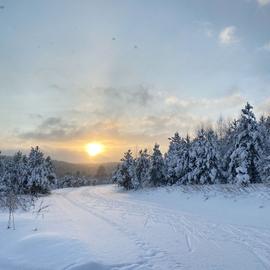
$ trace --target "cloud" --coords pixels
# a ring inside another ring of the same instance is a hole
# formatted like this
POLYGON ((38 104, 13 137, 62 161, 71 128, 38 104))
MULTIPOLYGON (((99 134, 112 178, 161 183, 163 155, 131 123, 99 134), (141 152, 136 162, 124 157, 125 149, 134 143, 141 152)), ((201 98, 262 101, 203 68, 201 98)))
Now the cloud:
POLYGON ((91 96, 93 94, 100 98, 102 105, 106 104, 107 105, 115 105, 119 108, 127 106, 137 106, 142 107, 148 105, 149 105, 150 101, 154 99, 154 95, 150 92, 150 89, 144 86, 139 85, 139 86, 128 88, 114 88, 110 87, 106 88, 96 88, 91 92, 91 96))
POLYGON ((62 124, 62 119, 57 117, 50 117, 46 119, 42 122, 42 123, 40 127, 41 128, 47 129, 48 128, 57 126, 61 126, 62 124))
MULTIPOLYGON (((162 92, 142 86, 137 86, 126 88, 91 88, 91 90, 85 88, 80 93, 81 97, 73 105, 70 110, 66 111, 55 112, 49 117, 41 116, 33 119, 33 125, 26 127, 22 130, 13 133, 21 145, 39 145, 42 147, 50 147, 56 151, 63 149, 70 151, 77 151, 81 152, 81 160, 87 158, 84 154, 84 145, 89 142, 94 141, 98 141, 105 144, 107 148, 106 153, 110 154, 110 161, 119 159, 122 152, 129 148, 134 149, 146 147, 151 149, 154 142, 160 143, 164 152, 166 150, 168 142, 167 138, 171 136, 177 131, 183 136, 187 133, 192 135, 195 129, 202 124, 207 125, 211 122, 214 123, 217 117, 221 114, 225 117, 231 115, 231 112, 239 113, 242 106, 246 101, 238 92, 227 93, 227 95, 216 98, 186 98, 176 95, 172 95, 167 92, 162 92)), ((61 156, 60 154, 54 158, 61 159, 68 159, 65 155, 61 156)))
POLYGON ((269 4, 270 4, 270 0, 257 0, 258 4, 261 6, 265 6, 269 4))
POLYGON ((212 99, 180 99, 174 96, 171 96, 167 97, 165 101, 167 105, 172 106, 177 106, 183 109, 183 110, 187 110, 188 109, 192 111, 196 110, 196 108, 207 109, 218 109, 222 110, 224 108, 233 108, 242 104, 246 101, 245 100, 241 95, 237 93, 233 93, 232 95, 225 96, 220 98, 212 99))
POLYGON ((77 135, 79 135, 79 128, 73 123, 68 123, 66 122, 62 119, 58 117, 50 117, 43 120, 42 120, 40 124, 33 130, 28 131, 24 132, 18 134, 19 137, 23 139, 45 140, 58 140, 69 139, 77 135))
POLYGON ((269 115, 270 113, 270 98, 267 99, 263 101, 265 102, 263 102, 259 105, 257 110, 260 114, 265 115, 263 114, 269 115))
POLYGON ((228 45, 233 44, 239 42, 239 40, 236 35, 236 30, 237 30, 235 26, 230 26, 226 27, 220 32, 219 37, 219 42, 224 45, 228 45))
MULTIPOLYGON (((270 41, 268 41, 268 42, 264 44, 261 48, 263 50, 270 52, 270 41)), ((270 0, 269 0, 269 1, 270 1, 270 0)))
POLYGON ((97 138, 130 141, 133 133, 135 140, 141 137, 162 135, 166 134, 166 137, 177 130, 184 134, 191 131, 201 122, 207 122, 216 116, 216 110, 219 113, 227 111, 231 109, 239 108, 245 103, 245 99, 237 93, 214 99, 185 99, 175 96, 165 94, 161 95, 154 95, 147 89, 143 88, 130 90, 125 92, 114 88, 106 88, 99 91, 100 98, 95 98, 95 110, 89 114, 86 106, 77 114, 71 116, 41 118, 39 124, 34 128, 21 132, 17 134, 19 138, 28 140, 45 141, 67 141, 88 140, 97 138))
MULTIPOLYGON (((79 94, 80 96, 74 103, 73 108, 62 113, 61 116, 45 117, 34 118, 40 122, 34 127, 25 128, 21 131, 16 133, 18 138, 30 141, 40 141, 38 142, 51 141, 55 142, 59 141, 78 140, 85 138, 88 139, 100 137, 106 138, 111 137, 116 138, 120 138, 123 133, 135 133, 136 127, 140 125, 140 118, 149 112, 157 98, 157 94, 151 92, 149 88, 144 86, 133 86, 135 87, 117 88, 110 87, 98 88, 80 88, 79 94), (138 120, 136 123, 136 117, 138 120)), ((67 94, 75 95, 73 91, 67 94)))

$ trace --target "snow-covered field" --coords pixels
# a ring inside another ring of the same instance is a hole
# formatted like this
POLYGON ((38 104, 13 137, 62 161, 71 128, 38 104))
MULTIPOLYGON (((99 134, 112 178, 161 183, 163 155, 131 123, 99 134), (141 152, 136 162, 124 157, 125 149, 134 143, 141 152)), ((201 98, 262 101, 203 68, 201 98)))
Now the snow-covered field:
POLYGON ((133 192, 124 192, 111 185, 58 190, 44 200, 49 205, 49 212, 37 218, 31 213, 16 214, 16 231, 6 229, 7 213, 0 213, 0 269, 7 270, 18 269, 22 270, 43 269, 49 270, 64 269, 68 270, 133 269, 147 270, 152 269, 168 270, 173 269, 229 269, 244 270, 253 269, 270 269, 270 188, 259 186, 245 191, 229 190, 220 187, 182 188, 183 187, 151 189, 133 192))

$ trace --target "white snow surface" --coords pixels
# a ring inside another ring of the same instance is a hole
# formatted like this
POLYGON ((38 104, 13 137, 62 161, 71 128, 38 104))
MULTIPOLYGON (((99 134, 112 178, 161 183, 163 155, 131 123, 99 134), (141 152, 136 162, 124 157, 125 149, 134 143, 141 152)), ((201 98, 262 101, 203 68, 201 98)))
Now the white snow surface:
POLYGON ((151 270, 190 269, 207 270, 232 269, 239 270, 270 269, 270 188, 262 185, 258 185, 242 190, 230 186, 216 187, 181 187, 150 189, 126 192, 112 185, 91 187, 72 188, 53 191, 51 195, 44 199, 45 203, 49 205, 49 211, 42 216, 37 217, 31 213, 16 213, 16 230, 6 230, 7 213, 0 212, 0 269, 7 270, 108 270, 151 270))

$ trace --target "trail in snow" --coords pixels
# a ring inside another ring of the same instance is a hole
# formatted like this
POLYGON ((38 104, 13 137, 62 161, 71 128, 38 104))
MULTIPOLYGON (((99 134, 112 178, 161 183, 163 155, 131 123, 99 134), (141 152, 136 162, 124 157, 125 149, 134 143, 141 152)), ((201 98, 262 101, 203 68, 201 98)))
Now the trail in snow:
MULTIPOLYGON (((205 202, 200 193, 186 194, 176 189, 169 192, 165 189, 126 193, 120 192, 113 186, 99 186, 55 191, 46 201, 51 204, 50 211, 43 220, 36 221, 39 228, 38 232, 27 231, 27 227, 33 220, 29 217, 25 220, 23 214, 19 218, 19 231, 13 234, 9 232, 3 237, 0 250, 0 269, 53 269, 80 270, 87 269, 96 270, 101 269, 124 270, 199 269, 270 269, 270 219, 265 216, 270 206, 270 196, 266 195, 255 196, 237 197, 238 202, 231 198, 225 198, 219 195, 210 198, 205 202), (254 218, 259 220, 250 220, 251 213, 247 212, 245 206, 254 212, 254 218), (9 241, 8 247, 2 244, 9 241), (221 219, 220 211, 224 212, 221 219), (27 245, 27 251, 22 247, 27 245), (22 255, 15 254, 19 251, 22 255)), ((0 238, 6 232, 1 227, 0 238)))

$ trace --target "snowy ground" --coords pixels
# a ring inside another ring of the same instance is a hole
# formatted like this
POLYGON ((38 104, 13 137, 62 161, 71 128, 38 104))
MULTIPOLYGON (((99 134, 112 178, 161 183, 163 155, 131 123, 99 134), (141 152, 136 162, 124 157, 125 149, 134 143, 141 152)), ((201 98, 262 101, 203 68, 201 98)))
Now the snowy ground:
POLYGON ((67 270, 136 269, 140 270, 157 269, 163 270, 176 269, 194 269, 203 270, 234 269, 238 270, 245 269, 270 269, 270 189, 260 186, 244 191, 229 190, 222 188, 204 187, 200 189, 188 188, 164 188, 133 192, 122 192, 113 186, 102 186, 57 190, 44 201, 50 205, 49 212, 43 217, 36 218, 32 213, 17 214, 17 227, 15 231, 6 229, 7 213, 0 213, 0 269, 10 270, 17 269, 24 270, 41 269, 52 270, 63 269, 67 270), (37 231, 32 229, 36 227, 37 231))

